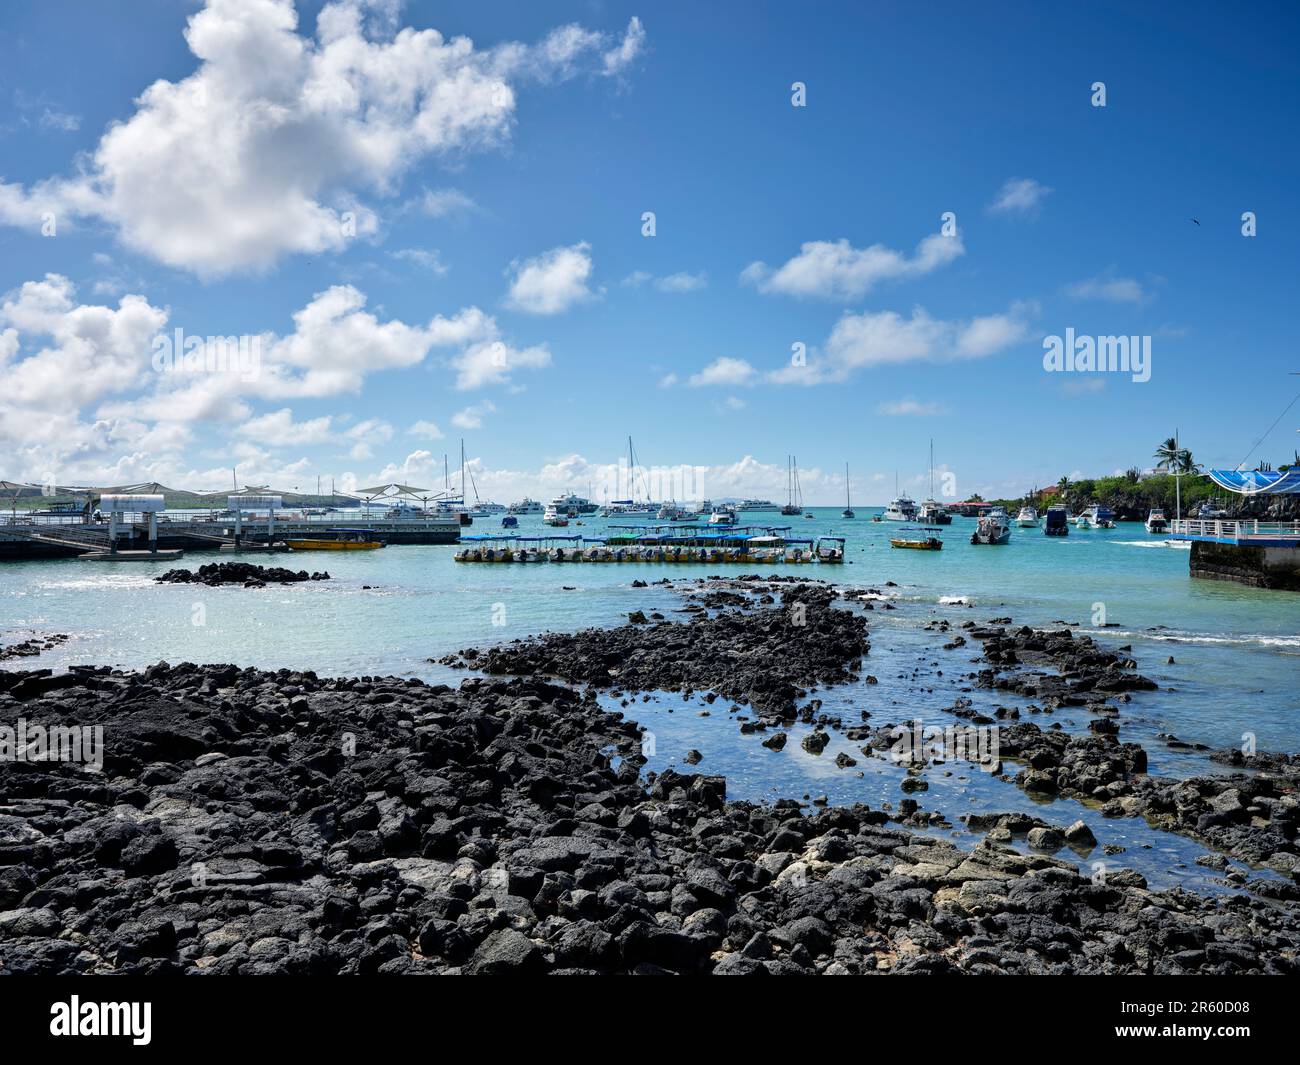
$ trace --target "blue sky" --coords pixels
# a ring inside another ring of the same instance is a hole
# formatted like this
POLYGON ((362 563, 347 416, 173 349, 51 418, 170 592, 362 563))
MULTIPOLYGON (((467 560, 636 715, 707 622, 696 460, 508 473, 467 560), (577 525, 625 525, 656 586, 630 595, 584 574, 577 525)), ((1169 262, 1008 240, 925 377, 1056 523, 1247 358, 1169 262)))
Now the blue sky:
MULTIPOLYGON (((1155 444, 1177 428, 1200 462, 1234 467, 1300 385, 1287 312, 1297 289, 1297 9, 1292 5, 938 4, 331 3, 298 3, 295 29, 287 0, 140 0, 126 19, 111 5, 53 1, 0 8, 0 324, 0 477, 223 487, 236 464, 240 480, 289 488, 325 480, 441 482, 442 455, 466 441, 482 494, 504 500, 603 483, 631 433, 645 463, 698 466, 706 495, 781 494, 786 453, 798 454, 810 502, 837 502, 848 460, 858 502, 883 503, 899 476, 923 492, 929 438, 960 495, 1016 492, 1059 478, 1150 465, 1155 444), (259 376, 158 374, 152 340, 179 327, 189 336, 261 336, 259 376), (1151 375, 1044 372, 1043 337, 1074 333, 1151 337, 1151 375), (805 345, 808 366, 790 366, 793 344, 805 345), (792 107, 792 83, 806 85, 806 107, 792 107), (644 211, 655 213, 655 236, 642 236, 644 211)), ((1290 417, 1251 458, 1289 459, 1297 437, 1290 417)))

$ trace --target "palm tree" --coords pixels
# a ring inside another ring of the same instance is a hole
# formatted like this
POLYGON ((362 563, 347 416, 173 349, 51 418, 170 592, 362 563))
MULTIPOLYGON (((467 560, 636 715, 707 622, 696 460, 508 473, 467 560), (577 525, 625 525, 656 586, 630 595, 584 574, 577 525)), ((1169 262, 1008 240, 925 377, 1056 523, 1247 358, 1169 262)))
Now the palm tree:
POLYGON ((1058 496, 1063 500, 1066 498, 1072 485, 1068 476, 1064 476, 1057 482, 1058 496))
POLYGON ((1179 458, 1180 449, 1175 438, 1171 437, 1162 442, 1158 447, 1154 457, 1159 460, 1156 465, 1156 469, 1164 469, 1172 472, 1176 468, 1179 458))
POLYGON ((1200 469, 1199 464, 1194 463, 1190 449, 1179 447, 1175 438, 1167 438, 1157 449, 1155 456, 1158 460, 1156 468, 1178 473, 1198 473, 1200 469))

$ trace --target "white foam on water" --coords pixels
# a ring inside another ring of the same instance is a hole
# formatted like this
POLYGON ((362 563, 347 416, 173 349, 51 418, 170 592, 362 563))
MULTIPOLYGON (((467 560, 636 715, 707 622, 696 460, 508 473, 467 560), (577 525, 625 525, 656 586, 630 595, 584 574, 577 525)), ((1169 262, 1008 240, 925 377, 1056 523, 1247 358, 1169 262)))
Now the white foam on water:
POLYGON ((1097 636, 1129 638, 1165 642, 1212 645, 1254 645, 1270 647, 1300 648, 1300 635, 1241 634, 1230 636, 1215 634, 1187 632, 1178 630, 1163 630, 1159 632, 1151 632, 1140 630, 1111 629, 1081 629, 1076 631, 1097 636))
POLYGON ((106 588, 140 588, 153 586, 155 582, 151 576, 142 575, 112 574, 58 581, 41 581, 38 586, 42 590, 80 590, 106 588))
POLYGON ((938 599, 938 605, 968 605, 971 601, 970 596, 940 596, 938 599))
POLYGON ((1130 546, 1142 548, 1161 548, 1179 550, 1190 550, 1190 541, 1157 540, 1145 541, 1107 541, 1118 546, 1130 546))

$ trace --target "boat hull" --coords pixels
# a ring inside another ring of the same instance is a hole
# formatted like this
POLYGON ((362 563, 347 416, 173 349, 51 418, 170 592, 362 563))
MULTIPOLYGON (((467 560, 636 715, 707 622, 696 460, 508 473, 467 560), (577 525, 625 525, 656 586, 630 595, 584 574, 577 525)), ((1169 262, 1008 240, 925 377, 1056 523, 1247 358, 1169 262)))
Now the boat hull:
POLYGON ((924 550, 942 550, 942 542, 936 538, 928 538, 924 540, 891 539, 891 547, 901 549, 924 550))
POLYGON ((306 550, 350 551, 373 550, 383 548, 384 544, 378 541, 341 541, 310 539, 288 539, 284 542, 293 551, 306 550))

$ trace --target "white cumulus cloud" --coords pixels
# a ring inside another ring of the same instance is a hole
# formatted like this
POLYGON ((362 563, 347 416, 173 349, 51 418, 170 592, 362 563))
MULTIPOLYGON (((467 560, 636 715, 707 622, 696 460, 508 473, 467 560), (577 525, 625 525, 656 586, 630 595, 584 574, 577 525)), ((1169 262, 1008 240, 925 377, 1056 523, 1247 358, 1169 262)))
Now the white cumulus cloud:
POLYGON ((960 234, 949 235, 933 234, 924 238, 911 255, 891 249, 879 243, 863 249, 854 248, 847 239, 804 242, 799 254, 774 270, 761 261, 749 264, 741 274, 742 283, 753 284, 763 293, 854 301, 883 281, 923 276, 959 258, 965 250, 960 234))
MULTIPOLYGON (((339 251, 352 239, 377 232, 377 217, 362 197, 390 197, 418 160, 495 147, 506 142, 514 125, 517 89, 529 84, 563 80, 585 71, 608 75, 624 70, 640 49, 644 31, 634 18, 623 38, 574 26, 555 31, 536 46, 511 42, 480 50, 466 37, 447 38, 435 29, 396 28, 396 5, 334 0, 319 10, 314 37, 300 31, 292 0, 209 0, 188 22, 184 36, 198 66, 177 82, 159 78, 142 91, 133 114, 108 128, 77 177, 47 179, 30 187, 0 183, 0 222, 37 228, 48 212, 63 226, 78 218, 98 218, 113 226, 127 245, 169 265, 207 276, 268 268, 284 255, 339 251)), ((459 205, 435 193, 434 211, 459 205)))
POLYGON ((536 315, 552 315, 563 312, 575 304, 592 299, 595 295, 588 286, 593 267, 589 244, 582 242, 574 245, 558 247, 535 257, 513 263, 509 272, 513 275, 507 299, 508 306, 536 315))

